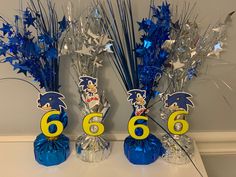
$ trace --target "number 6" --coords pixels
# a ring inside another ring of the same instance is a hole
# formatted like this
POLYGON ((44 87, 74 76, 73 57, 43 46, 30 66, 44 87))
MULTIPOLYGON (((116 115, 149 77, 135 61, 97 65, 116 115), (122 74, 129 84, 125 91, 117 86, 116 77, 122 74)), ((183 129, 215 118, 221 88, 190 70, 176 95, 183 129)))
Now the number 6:
POLYGON ((135 126, 135 122, 138 120, 146 120, 147 122, 148 118, 144 116, 135 116, 131 118, 128 124, 128 131, 131 137, 133 137, 135 139, 141 140, 147 138, 150 132, 149 128, 145 125, 141 124, 136 124, 135 126), (143 130, 143 134, 141 136, 137 136, 135 132, 135 131, 137 128, 141 128, 143 130))
POLYGON ((41 120, 41 130, 42 132, 45 136, 50 138, 54 138, 60 135, 63 131, 63 125, 60 121, 56 120, 55 120, 48 122, 48 118, 53 115, 60 115, 60 111, 51 111, 44 114, 44 115, 41 120), (50 133, 49 128, 51 125, 55 125, 57 128, 56 132, 52 133, 50 133))
POLYGON ((82 127, 83 125, 83 129, 86 134, 92 136, 97 136, 101 135, 104 131, 104 125, 102 123, 96 122, 91 122, 91 118, 92 120, 95 116, 96 117, 102 118, 104 116, 100 113, 91 113, 84 117, 82 127), (97 131, 95 132, 91 131, 91 127, 94 126, 98 127, 97 128, 97 131))
POLYGON ((184 115, 182 114, 186 115, 189 113, 185 111, 180 110, 182 111, 177 111, 172 113, 169 118, 168 121, 168 129, 170 132, 171 133, 176 135, 180 135, 184 134, 188 131, 189 127, 189 125, 187 121, 182 119, 176 119, 178 115, 184 115), (180 131, 176 131, 175 128, 175 124, 177 123, 181 123, 182 125, 182 129, 180 131))

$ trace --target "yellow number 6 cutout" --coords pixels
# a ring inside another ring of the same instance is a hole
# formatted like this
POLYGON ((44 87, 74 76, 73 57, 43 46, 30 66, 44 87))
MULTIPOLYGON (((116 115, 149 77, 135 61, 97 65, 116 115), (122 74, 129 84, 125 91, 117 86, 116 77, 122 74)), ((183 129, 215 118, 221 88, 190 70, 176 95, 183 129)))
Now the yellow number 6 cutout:
POLYGON ((168 122, 168 129, 170 133, 177 135, 181 135, 186 133, 189 129, 189 125, 187 121, 182 119, 177 119, 176 120, 177 116, 185 114, 183 115, 187 115, 188 113, 187 111, 181 110, 180 111, 176 111, 172 113, 169 117, 168 122), (180 131, 176 131, 175 128, 175 124, 177 123, 181 123, 182 125, 182 129, 180 131))
POLYGON ((139 120, 146 120, 147 122, 148 118, 149 117, 141 116, 135 116, 131 118, 128 124, 128 131, 131 137, 133 137, 135 139, 141 140, 147 138, 150 132, 149 128, 148 127, 148 126, 141 124, 136 124, 135 126, 136 121, 139 120), (137 128, 141 128, 143 130, 143 134, 140 136, 136 135, 135 131, 137 128))
POLYGON ((92 120, 95 116, 96 117, 102 118, 103 116, 103 114, 101 113, 91 113, 84 117, 82 125, 82 127, 84 131, 87 135, 94 136, 98 136, 102 134, 103 134, 104 130, 104 125, 102 123, 98 122, 91 122, 91 118, 92 120), (90 129, 94 126, 98 127, 97 128, 97 130, 98 131, 94 132, 90 129))
POLYGON ((58 136, 62 133, 64 128, 62 122, 61 122, 57 120, 55 120, 48 122, 48 118, 53 115, 60 115, 60 111, 53 110, 55 111, 50 111, 43 115, 42 119, 41 120, 41 130, 43 134, 47 137, 52 138, 54 138, 58 136), (49 127, 52 125, 55 125, 57 130, 55 131, 57 132, 52 133, 49 131, 49 127))

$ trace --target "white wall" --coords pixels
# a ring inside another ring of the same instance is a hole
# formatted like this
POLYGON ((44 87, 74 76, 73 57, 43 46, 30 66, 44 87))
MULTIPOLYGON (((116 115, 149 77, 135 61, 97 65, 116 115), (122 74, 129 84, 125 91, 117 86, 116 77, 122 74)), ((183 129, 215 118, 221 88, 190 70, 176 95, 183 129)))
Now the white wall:
POLYGON ((235 177, 236 175, 235 165, 236 155, 235 155, 229 154, 231 155, 210 155, 202 156, 202 159, 204 163, 205 167, 209 177, 235 177))
MULTIPOLYGON (((234 115, 236 114, 236 104, 234 101, 236 98, 236 62, 235 58, 236 32, 236 19, 234 15, 232 26, 229 31, 229 39, 226 48, 226 52, 222 55, 221 59, 212 59, 208 60, 202 70, 204 72, 208 64, 208 73, 200 76, 195 80, 191 82, 188 91, 194 95, 194 100, 196 107, 189 118, 191 125, 191 131, 235 131, 236 119, 234 115), (219 90, 212 81, 217 79, 226 81, 232 88, 232 90, 227 89, 222 83, 219 90), (234 63, 222 66, 213 64, 221 62, 234 63), (227 99, 231 107, 225 102, 223 97, 227 99), (209 77, 212 82, 204 79, 209 77)), ((0 135, 35 135, 40 132, 39 123, 43 112, 37 109, 35 101, 37 98, 37 92, 30 86, 24 83, 17 81, 0 81, 0 135)), ((126 100, 126 95, 122 89, 117 78, 109 64, 106 58, 104 67, 100 72, 100 78, 99 82, 100 88, 105 90, 112 106, 106 121, 106 128, 108 132, 112 131, 119 132, 126 132, 127 122, 131 112, 131 107, 126 100)), ((61 92, 65 94, 68 107, 69 119, 69 125, 66 132, 72 134, 79 134, 81 130, 81 122, 82 118, 78 109, 78 95, 74 84, 69 74, 70 58, 62 58, 61 73, 61 83, 62 87, 61 92)), ((236 0, 197 0, 197 6, 195 11, 198 12, 200 24, 205 28, 209 24, 214 24, 219 19, 223 20, 227 13, 236 9, 236 0)), ((0 0, 0 15, 9 18, 13 17, 19 7, 19 0, 0 0)), ((148 15, 148 10, 149 0, 133 0, 135 17, 137 21, 148 15)), ((6 64, 0 64, 0 78, 5 77, 25 77, 14 73, 7 62, 6 64)), ((88 4, 88 0, 81 0, 78 5, 79 0, 73 0, 77 9, 82 9, 88 4)), ((67 0, 56 0, 58 8, 65 7, 67 0)), ((181 4, 182 1, 171 0, 176 4, 181 4)), ((158 114, 154 112, 159 108, 156 107, 153 112, 158 120, 158 114)), ((58 11, 61 15, 62 10, 58 11)))

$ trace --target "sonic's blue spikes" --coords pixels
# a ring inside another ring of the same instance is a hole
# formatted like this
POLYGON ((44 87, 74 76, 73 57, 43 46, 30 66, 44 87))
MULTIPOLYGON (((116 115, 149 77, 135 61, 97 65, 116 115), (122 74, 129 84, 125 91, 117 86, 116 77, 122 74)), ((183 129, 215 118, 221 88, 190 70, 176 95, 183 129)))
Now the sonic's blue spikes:
POLYGON ((79 86, 82 87, 82 90, 86 90, 89 82, 90 81, 94 84, 98 83, 97 82, 97 79, 89 76, 82 76, 81 75, 80 80, 79 86))
POLYGON ((176 92, 171 95, 167 95, 166 103, 165 101, 167 107, 171 106, 171 105, 175 104, 179 107, 177 108, 183 109, 187 111, 188 111, 188 106, 192 106, 193 107, 194 105, 192 101, 189 99, 193 96, 191 94, 184 92, 176 92))
POLYGON ((40 94, 38 101, 38 102, 40 105, 40 107, 43 107, 44 105, 49 104, 53 110, 56 110, 61 111, 61 108, 65 108, 66 109, 67 107, 65 103, 60 99, 65 97, 61 94, 56 92, 47 92, 44 94, 40 94))
POLYGON ((146 96, 146 92, 147 91, 138 89, 134 89, 129 91, 128 92, 129 95, 127 99, 129 100, 127 101, 129 101, 133 104, 132 105, 136 102, 137 95, 139 93, 145 100, 146 96))

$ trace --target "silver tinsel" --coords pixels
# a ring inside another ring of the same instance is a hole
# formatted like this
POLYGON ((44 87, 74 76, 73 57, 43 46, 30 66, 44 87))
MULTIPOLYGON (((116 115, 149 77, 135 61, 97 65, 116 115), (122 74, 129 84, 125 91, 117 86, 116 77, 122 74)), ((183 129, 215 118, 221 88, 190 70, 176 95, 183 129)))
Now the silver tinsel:
POLYGON ((100 137, 89 136, 85 134, 84 134, 80 136, 79 136, 76 141, 76 150, 79 158, 87 162, 98 162, 105 159, 109 156, 111 151, 110 142, 106 141, 106 140, 99 136, 100 137))
MULTIPOLYGON (((68 14, 68 18, 70 23, 70 27, 63 45, 63 52, 66 54, 70 54, 72 58, 72 68, 73 70, 71 74, 73 79, 78 87, 80 98, 79 108, 81 111, 83 117, 91 113, 102 113, 103 117, 101 118, 95 117, 90 120, 90 122, 96 122, 103 123, 107 113, 110 107, 109 103, 105 96, 104 91, 100 91, 96 92, 97 101, 90 102, 86 101, 88 94, 86 91, 81 88, 80 84, 82 76, 86 76, 91 77, 97 79, 98 75, 98 71, 101 66, 102 68, 102 59, 105 53, 111 53, 111 41, 108 36, 104 31, 101 21, 101 16, 97 8, 96 4, 94 4, 89 8, 84 11, 78 19, 74 19, 72 16, 72 5, 73 4, 69 3, 67 8, 68 14)), ((100 136, 95 137, 84 134, 79 136, 76 142, 76 149, 79 157, 83 160, 89 162, 97 162, 105 159, 109 156, 111 147, 109 142, 100 136)), ((90 129, 92 133, 97 131, 97 126, 93 125, 90 129)), ((96 88, 98 85, 96 82, 96 88)))
MULTIPOLYGON (((215 57, 219 58, 224 46, 227 37, 226 33, 229 25, 231 21, 231 16, 235 13, 233 12, 229 13, 225 19, 223 23, 219 23, 212 27, 210 27, 203 33, 201 33, 201 30, 195 16, 194 17, 192 11, 194 7, 192 8, 183 8, 188 10, 183 10, 181 14, 177 14, 178 10, 173 10, 173 18, 174 24, 172 24, 173 29, 171 30, 170 39, 165 42, 162 47, 169 51, 169 56, 168 63, 170 67, 167 67, 162 78, 167 86, 163 91, 163 95, 165 98, 167 94, 172 94, 176 92, 183 92, 186 88, 187 84, 195 77, 199 76, 199 69, 200 65, 204 62, 207 57, 215 57)), ((162 142, 166 150, 164 157, 165 160, 171 163, 179 164, 183 164, 189 162, 186 152, 190 156, 192 156, 194 152, 194 148, 193 141, 188 136, 184 135, 173 135, 174 139, 187 151, 185 152, 177 145, 169 135, 164 135, 162 138, 162 142)), ((173 111, 165 107, 163 99, 163 105, 160 109, 160 117, 166 121, 166 120, 173 111), (165 110, 169 110, 169 113, 165 110)), ((177 132, 182 129, 182 124, 178 123, 173 126, 177 132)), ((212 83, 216 83, 214 80, 212 83)), ((229 102, 226 100, 227 104, 229 102)))
POLYGON ((163 146, 166 150, 165 154, 163 155, 163 159, 170 163, 177 164, 185 164, 189 162, 190 161, 186 154, 187 153, 191 158, 194 154, 194 144, 192 139, 186 135, 173 135, 173 138, 179 143, 177 144, 169 135, 165 134, 167 135, 162 136, 162 142, 163 146), (178 146, 180 145, 184 148, 185 152, 178 146))

